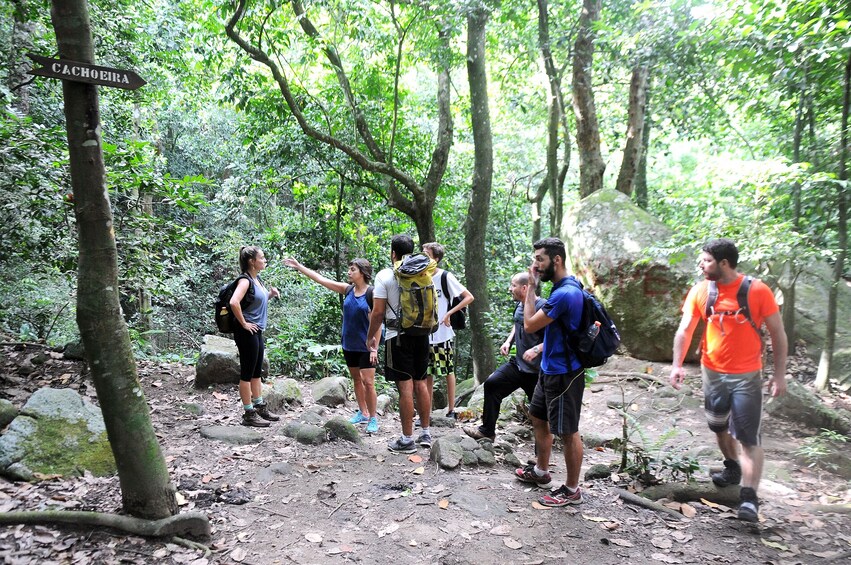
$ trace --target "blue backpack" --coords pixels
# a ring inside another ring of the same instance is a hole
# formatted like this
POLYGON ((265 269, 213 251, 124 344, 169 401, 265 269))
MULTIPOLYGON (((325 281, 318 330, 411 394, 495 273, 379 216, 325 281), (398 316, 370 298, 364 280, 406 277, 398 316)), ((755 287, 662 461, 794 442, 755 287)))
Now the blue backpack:
POLYGON ((583 294, 583 309, 580 322, 576 331, 566 330, 568 347, 576 356, 583 368, 597 367, 603 365, 617 350, 621 342, 621 338, 616 326, 608 314, 605 308, 594 295, 584 289, 583 285, 576 279, 572 278, 567 281, 581 290, 583 294))

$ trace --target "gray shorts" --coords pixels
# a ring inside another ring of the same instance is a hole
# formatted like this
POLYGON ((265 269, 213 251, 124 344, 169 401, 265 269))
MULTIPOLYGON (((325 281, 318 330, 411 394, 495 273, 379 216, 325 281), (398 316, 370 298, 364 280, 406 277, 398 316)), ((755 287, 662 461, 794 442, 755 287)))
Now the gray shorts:
POLYGON ((759 446, 761 442, 762 388, 761 371, 736 374, 724 374, 702 367, 705 415, 710 429, 717 433, 729 430, 732 436, 746 446, 759 446))

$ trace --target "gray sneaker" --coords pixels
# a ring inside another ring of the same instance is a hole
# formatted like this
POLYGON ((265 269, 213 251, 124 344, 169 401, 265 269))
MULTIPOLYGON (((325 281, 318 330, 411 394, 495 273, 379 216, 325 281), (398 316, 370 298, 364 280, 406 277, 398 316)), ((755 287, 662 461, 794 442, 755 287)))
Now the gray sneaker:
POLYGON ((403 442, 400 437, 388 444, 388 450, 395 453, 406 454, 411 454, 416 453, 417 449, 416 445, 412 439, 407 442, 403 442))
POLYGON ((416 439, 416 443, 425 448, 431 448, 432 444, 432 438, 430 433, 424 432, 416 439))

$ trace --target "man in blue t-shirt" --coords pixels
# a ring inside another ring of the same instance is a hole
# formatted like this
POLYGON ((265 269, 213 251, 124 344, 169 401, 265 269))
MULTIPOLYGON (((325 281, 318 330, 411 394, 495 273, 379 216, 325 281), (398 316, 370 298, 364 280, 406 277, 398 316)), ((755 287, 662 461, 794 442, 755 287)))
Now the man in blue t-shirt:
POLYGON ((567 475, 565 484, 539 499, 542 505, 559 507, 583 502, 578 485, 583 455, 583 447, 578 430, 584 387, 584 369, 567 345, 566 330, 576 330, 581 318, 584 299, 580 288, 573 277, 567 275, 565 245, 558 238, 546 238, 533 243, 534 259, 529 271, 529 289, 526 296, 524 312, 524 330, 529 333, 544 330, 543 348, 540 375, 529 408, 536 440, 536 464, 515 470, 517 480, 548 488, 552 481, 548 469, 554 434, 562 437, 567 475), (540 310, 535 310, 535 296, 539 280, 553 282, 551 295, 540 310))

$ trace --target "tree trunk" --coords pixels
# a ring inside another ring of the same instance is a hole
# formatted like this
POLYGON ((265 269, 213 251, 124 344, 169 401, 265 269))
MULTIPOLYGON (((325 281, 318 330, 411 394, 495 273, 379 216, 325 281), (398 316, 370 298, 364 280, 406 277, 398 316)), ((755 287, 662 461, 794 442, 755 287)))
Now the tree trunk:
POLYGON ((476 299, 470 306, 473 370, 476 382, 483 382, 491 373, 495 366, 493 347, 487 327, 490 307, 485 262, 485 240, 489 213, 493 172, 493 142, 490 122, 485 50, 486 30, 489 14, 485 6, 479 5, 467 15, 468 32, 467 57, 468 80, 470 88, 471 121, 474 145, 474 168, 468 217, 465 223, 465 270, 468 288, 476 299))
POLYGON ((602 158, 599 126, 596 112, 591 73, 594 49, 592 24, 599 18, 601 8, 599 0, 583 0, 583 7, 579 23, 579 31, 574 47, 573 70, 573 105, 577 130, 576 137, 579 154, 580 180, 580 196, 585 197, 602 188, 605 164, 602 158))
MULTIPOLYGON (((651 126, 651 122, 647 117, 649 113, 645 108, 645 120, 642 135, 642 148, 634 185, 635 199, 636 204, 643 209, 647 210, 648 204, 647 171, 647 154, 649 149, 651 126)), ((648 85, 647 105, 649 105, 649 83, 648 85)))
POLYGON ((834 267, 834 274, 832 284, 829 292, 828 313, 826 327, 825 342, 820 359, 816 380, 814 384, 817 390, 825 390, 827 387, 835 344, 837 320, 838 292, 843 280, 845 258, 847 254, 848 242, 847 222, 848 218, 848 203, 846 183, 848 179, 847 165, 848 151, 848 133, 849 111, 851 107, 851 49, 845 66, 844 89, 841 124, 839 174, 840 181, 837 185, 838 230, 838 251, 834 267))
POLYGON ((648 77, 648 68, 643 65, 637 65, 633 70, 630 89, 628 116, 628 123, 623 158, 616 185, 617 190, 631 197, 634 187, 639 164, 641 158, 643 133, 645 122, 646 100, 648 77))
MULTIPOLYGON (((147 404, 138 380, 127 328, 119 309, 117 255, 110 204, 107 193, 100 135, 98 92, 94 85, 63 81, 63 89, 71 175, 79 240, 77 320, 119 475, 124 510, 133 516, 156 519, 170 516, 177 511, 175 492, 169 481, 168 471, 152 426, 147 404)), ((61 58, 87 63, 95 62, 86 0, 53 0, 51 14, 61 58)))

